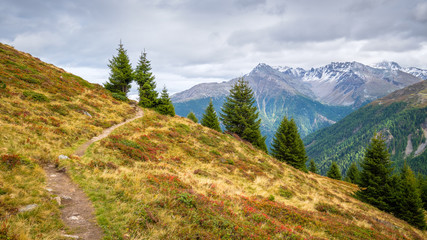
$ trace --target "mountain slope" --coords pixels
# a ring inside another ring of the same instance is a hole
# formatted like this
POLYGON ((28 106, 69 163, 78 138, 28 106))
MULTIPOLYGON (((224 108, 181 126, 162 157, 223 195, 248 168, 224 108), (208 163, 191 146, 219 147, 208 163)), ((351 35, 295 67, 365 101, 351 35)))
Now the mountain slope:
POLYGON ((394 91, 423 80, 419 75, 415 76, 409 73, 411 69, 404 69, 395 63, 391 65, 396 67, 390 67, 384 62, 378 65, 382 67, 372 67, 356 62, 334 62, 323 67, 312 69, 308 71, 303 70, 298 72, 303 82, 310 83, 310 89, 314 92, 316 100, 331 105, 339 105, 359 107, 371 101, 388 94, 394 91))
POLYGON ((415 230, 404 222, 356 200, 351 195, 358 189, 355 185, 329 179, 312 173, 306 174, 274 159, 244 142, 229 135, 223 134, 197 124, 186 118, 163 116, 146 109, 144 117, 117 129, 107 138, 94 144, 85 156, 60 163, 70 169, 74 178, 85 190, 94 202, 100 224, 105 229, 107 238, 118 239, 122 238, 139 239, 221 239, 225 238, 238 239, 311 239, 423 239, 426 235, 422 231, 415 230))
POLYGON ((352 113, 332 126, 321 130, 305 138, 307 154, 316 161, 322 174, 325 174, 332 161, 337 161, 344 173, 353 161, 360 162, 363 157, 364 151, 370 140, 376 132, 381 132, 387 139, 387 143, 391 154, 391 158, 397 166, 401 166, 405 158, 409 165, 416 172, 427 174, 427 153, 426 149, 427 125, 427 81, 423 81, 392 93, 383 98, 379 99, 364 107, 352 113))
POLYGON ((55 161, 59 155, 72 153, 79 144, 100 133, 103 129, 120 122, 134 114, 134 108, 128 104, 116 100, 99 85, 94 85, 80 78, 65 71, 6 45, 0 44, 0 239, 61 239, 61 235, 65 230, 59 212, 59 207, 51 198, 46 189, 45 174, 41 166, 46 163, 55 161), (37 206, 33 211, 22 212, 25 206, 37 206))
MULTIPOLYGON (((314 96, 307 84, 291 76, 286 76, 279 71, 265 64, 260 64, 244 77, 249 83, 254 92, 256 103, 258 107, 262 124, 261 128, 262 134, 267 136, 267 145, 269 146, 275 131, 284 116, 293 117, 296 121, 301 135, 304 136, 316 130, 329 125, 340 119, 352 111, 352 107, 334 106, 328 106, 312 99, 314 96)), ((173 95, 172 98, 177 115, 185 116, 192 110, 200 120, 208 103, 210 98, 213 98, 213 103, 218 114, 232 85, 238 79, 234 79, 227 82, 199 84, 186 91, 173 95)))
MULTIPOLYGON (((267 136, 267 144, 268 146, 283 116, 292 117, 296 120, 300 133, 303 137, 317 130, 330 125, 348 114, 355 109, 371 101, 397 90, 422 80, 427 70, 412 68, 403 68, 394 63, 383 63, 374 68, 355 62, 347 62, 345 63, 332 63, 322 67, 305 70, 301 68, 277 67, 273 68, 265 64, 259 64, 248 74, 244 76, 254 91, 262 122, 262 133, 267 136)), ((173 95, 172 99, 178 115, 185 116, 191 111, 195 112, 196 116, 200 118, 211 97, 218 113, 235 79, 220 83, 205 83, 197 85, 185 91, 173 95)))

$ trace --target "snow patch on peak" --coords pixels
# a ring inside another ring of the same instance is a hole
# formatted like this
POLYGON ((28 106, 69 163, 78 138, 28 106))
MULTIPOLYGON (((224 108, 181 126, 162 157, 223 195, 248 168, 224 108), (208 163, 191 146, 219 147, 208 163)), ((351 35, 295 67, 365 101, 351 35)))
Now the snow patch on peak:
POLYGON ((292 70, 293 68, 286 66, 282 67, 284 66, 275 66, 272 68, 281 72, 285 72, 289 70, 292 70))
POLYGON ((391 61, 382 61, 382 62, 374 64, 372 67, 382 69, 396 70, 400 70, 402 69, 400 65, 398 63, 391 61))

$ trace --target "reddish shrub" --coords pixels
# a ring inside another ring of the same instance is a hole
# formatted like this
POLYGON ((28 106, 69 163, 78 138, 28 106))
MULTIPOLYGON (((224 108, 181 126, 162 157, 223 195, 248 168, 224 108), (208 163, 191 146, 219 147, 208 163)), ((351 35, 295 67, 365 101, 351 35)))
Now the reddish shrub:
POLYGON ((6 155, 2 155, 0 159, 0 162, 4 164, 10 169, 14 168, 17 165, 21 164, 21 157, 19 155, 9 154, 4 154, 6 155))

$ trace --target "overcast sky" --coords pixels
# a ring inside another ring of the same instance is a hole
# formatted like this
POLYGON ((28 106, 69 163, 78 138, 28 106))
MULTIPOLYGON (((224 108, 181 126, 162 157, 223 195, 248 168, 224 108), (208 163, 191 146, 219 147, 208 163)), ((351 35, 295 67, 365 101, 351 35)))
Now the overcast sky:
POLYGON ((101 83, 107 80, 109 74, 108 61, 114 55, 121 39, 134 67, 141 52, 146 49, 159 89, 165 84, 171 93, 182 91, 200 82, 223 81, 246 74, 260 62, 274 65, 309 68, 322 66, 334 61, 358 61, 365 64, 372 64, 385 60, 395 61, 404 66, 412 66, 427 69, 427 0, 297 0, 293 1, 275 0, 79 0, 2 0, 0 4, 0 41, 78 75, 92 82, 101 83))

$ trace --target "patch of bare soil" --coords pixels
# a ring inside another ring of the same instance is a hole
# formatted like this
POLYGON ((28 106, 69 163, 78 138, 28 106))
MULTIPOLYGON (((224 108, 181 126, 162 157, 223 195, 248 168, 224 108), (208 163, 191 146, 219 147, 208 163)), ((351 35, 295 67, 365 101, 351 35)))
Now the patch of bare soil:
POLYGON ((67 175, 64 170, 59 170, 53 165, 49 165, 45 170, 47 177, 47 190, 56 195, 56 199, 61 206, 62 219, 66 226, 72 231, 72 235, 62 235, 66 238, 77 239, 94 240, 101 239, 103 235, 103 232, 96 222, 92 204, 85 194, 67 175))

